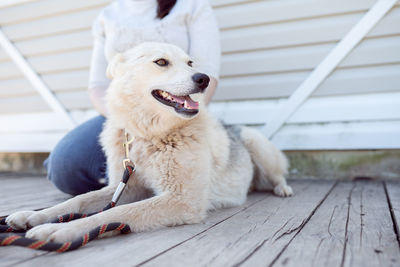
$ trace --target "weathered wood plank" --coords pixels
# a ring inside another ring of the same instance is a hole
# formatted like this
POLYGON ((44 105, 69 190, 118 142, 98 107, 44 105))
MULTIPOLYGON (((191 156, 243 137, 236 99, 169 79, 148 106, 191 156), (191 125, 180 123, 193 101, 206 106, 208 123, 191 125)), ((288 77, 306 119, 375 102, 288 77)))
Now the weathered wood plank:
MULTIPOLYGON (((345 240, 345 231, 348 214, 349 204, 349 197, 353 189, 353 183, 349 182, 343 182, 338 184, 307 224, 293 240, 285 251, 281 255, 274 266, 298 266, 300 262, 304 266, 341 266, 345 240)), ((250 266, 255 266, 261 262, 263 258, 263 253, 267 253, 265 249, 255 254, 247 261, 245 265, 250 266)))
POLYGON ((276 197, 266 199, 234 217, 222 223, 202 234, 192 239, 148 262, 144 266, 234 266, 241 263, 252 254, 261 248, 266 248, 267 253, 263 253, 263 265, 268 265, 297 232, 301 229, 314 209, 321 203, 332 187, 333 181, 326 182, 304 183, 299 182, 294 184, 294 190, 295 194, 293 197, 284 199, 276 197))
POLYGON ((360 181, 355 183, 354 190, 350 196, 348 224, 346 228, 346 240, 344 257, 342 266, 400 266, 400 250, 397 242, 384 188, 381 182, 360 181))
MULTIPOLYGON (((351 183, 340 183, 332 192, 303 229, 292 241, 273 266, 296 266, 300 263, 304 266, 397 266, 400 261, 400 253, 393 229, 384 191, 381 182, 358 181, 351 183)), ((263 255, 269 251, 265 249, 258 251, 246 262, 245 266, 258 266, 263 260, 263 255)))
POLYGON ((43 255, 48 253, 48 252, 32 250, 20 247, 0 247, 0 266, 4 267, 19 266, 19 263, 21 263, 33 258, 43 255))
MULTIPOLYGON (((396 238, 384 188, 381 183, 360 181, 340 183, 332 189, 333 182, 305 181, 292 182, 296 194, 293 198, 283 199, 264 193, 251 194, 246 204, 237 208, 218 210, 211 213, 204 223, 168 228, 150 232, 122 236, 95 241, 76 251, 64 254, 39 252, 26 249, 9 247, 0 249, 1 266, 35 266, 55 264, 59 266, 76 265, 96 266, 107 264, 121 266, 142 264, 153 266, 231 266, 235 265, 248 266, 322 266, 397 266, 400 261, 400 252, 396 238)), ((399 207, 400 183, 388 183, 387 190, 393 207, 399 207)), ((25 184, 24 178, 0 177, 0 182, 6 186, 0 192, 17 190, 19 184, 14 182, 18 179, 25 184)), ((36 187, 33 191, 40 189, 36 187)))
POLYGON ((393 182, 384 182, 385 190, 391 210, 391 214, 394 227, 397 236, 397 240, 400 247, 400 183, 391 181, 393 182))
POLYGON ((57 254, 53 253, 24 262, 21 266, 36 266, 56 264, 66 265, 93 266, 111 265, 116 266, 136 265, 185 242, 193 238, 223 222, 247 210, 257 203, 267 198, 272 198, 271 194, 259 193, 250 195, 246 204, 234 208, 218 210, 210 213, 208 217, 203 223, 166 228, 161 230, 121 236, 99 240, 90 243, 85 247, 78 250, 64 254, 57 254))
POLYGON ((0 194, 2 199, 2 203, 8 203, 5 205, 0 205, 0 216, 4 216, 20 210, 30 210, 39 209, 51 206, 66 200, 69 196, 59 191, 44 177, 37 176, 23 177, 17 177, 9 178, 0 176, 0 181, 1 185, 0 190, 0 194))
MULTIPOLYGON (((0 207, 0 216, 4 216, 20 210, 31 210, 40 209, 51 206, 66 200, 69 196, 58 191, 45 177, 39 176, 31 176, 27 175, 23 177, 19 175, 5 174, 0 174, 0 194, 2 201, 0 207)), ((47 252, 31 250, 18 247, 0 247, 0 266, 14 266, 20 262, 42 255, 47 254, 47 252)))

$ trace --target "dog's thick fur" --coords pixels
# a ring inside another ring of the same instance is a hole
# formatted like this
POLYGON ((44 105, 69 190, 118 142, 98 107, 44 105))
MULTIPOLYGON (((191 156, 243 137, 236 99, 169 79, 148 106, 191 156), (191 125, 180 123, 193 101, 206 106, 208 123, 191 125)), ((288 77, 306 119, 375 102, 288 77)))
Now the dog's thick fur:
POLYGON ((196 71, 188 64, 190 57, 180 49, 172 45, 155 43, 145 43, 114 57, 108 68, 108 74, 113 80, 108 90, 107 101, 109 116, 101 136, 101 141, 106 154, 109 177, 109 185, 100 190, 80 195, 56 206, 40 211, 25 211, 14 213, 7 218, 7 223, 16 228, 26 229, 34 227, 26 233, 29 238, 46 239, 58 242, 71 241, 101 224, 115 222, 126 222, 134 232, 144 231, 164 226, 197 223, 205 218, 207 210, 240 205, 245 202, 248 191, 252 189, 263 190, 271 184, 276 195, 289 196, 292 192, 284 177, 287 167, 287 162, 283 154, 268 141, 262 134, 252 129, 244 127, 224 126, 210 115, 202 102, 202 94, 193 95, 196 86, 192 78, 196 71), (99 210, 109 202, 123 174, 122 162, 124 151, 122 144, 124 139, 123 128, 135 139, 129 154, 137 167, 136 174, 129 181, 119 206, 87 218, 60 224, 47 224, 58 215, 73 212, 93 212, 99 210), (152 92, 156 88, 178 96, 190 95, 200 101, 199 112, 195 115, 189 115, 176 112, 173 107, 162 104, 153 97, 152 92), (161 57, 169 62, 168 66, 160 66, 155 63, 161 57))

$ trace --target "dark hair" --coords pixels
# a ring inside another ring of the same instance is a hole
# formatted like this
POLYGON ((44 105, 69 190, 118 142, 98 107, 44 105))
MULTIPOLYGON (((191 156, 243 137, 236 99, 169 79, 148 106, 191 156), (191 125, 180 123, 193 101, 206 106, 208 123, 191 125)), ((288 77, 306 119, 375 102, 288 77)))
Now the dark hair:
POLYGON ((157 14, 157 18, 162 19, 166 16, 168 15, 171 10, 175 5, 177 1, 178 0, 157 0, 158 4, 157 14))

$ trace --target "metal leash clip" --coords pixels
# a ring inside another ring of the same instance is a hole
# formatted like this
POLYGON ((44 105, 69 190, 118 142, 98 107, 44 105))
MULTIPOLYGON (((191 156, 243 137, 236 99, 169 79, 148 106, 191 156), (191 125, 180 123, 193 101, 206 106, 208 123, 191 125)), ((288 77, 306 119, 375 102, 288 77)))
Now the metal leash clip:
POLYGON ((116 204, 122 194, 122 193, 126 186, 127 180, 128 182, 129 177, 135 173, 136 167, 134 163, 130 160, 129 155, 130 144, 134 141, 134 137, 132 137, 129 141, 129 136, 126 130, 125 131, 125 141, 123 145, 125 149, 125 157, 122 162, 123 162, 123 166, 125 170, 122 179, 119 184, 112 198, 112 203, 116 204))
POLYGON ((128 165, 134 166, 134 163, 130 160, 129 155, 130 144, 134 141, 135 138, 133 136, 129 141, 129 135, 125 129, 125 143, 124 141, 123 146, 125 149, 125 158, 123 160, 123 165, 124 169, 126 169, 128 165))

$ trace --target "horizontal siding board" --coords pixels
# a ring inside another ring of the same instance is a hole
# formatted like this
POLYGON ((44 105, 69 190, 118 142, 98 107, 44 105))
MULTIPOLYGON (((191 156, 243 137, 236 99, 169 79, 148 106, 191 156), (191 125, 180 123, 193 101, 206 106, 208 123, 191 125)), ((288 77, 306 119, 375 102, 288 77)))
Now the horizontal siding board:
POLYGON ((3 0, 1 1, 0 2, 0 8, 6 8, 11 6, 15 6, 25 4, 30 2, 34 2, 39 0, 3 0))
MULTIPOLYGON (((15 43, 15 45, 20 52, 26 57, 41 55, 58 53, 70 50, 87 49, 91 49, 93 41, 92 35, 89 30, 81 31, 57 35, 34 39, 32 40, 27 40, 15 43)), ((4 51, 0 50, 0 61, 9 60, 9 58, 4 51)))
MULTIPOLYGON (((374 92, 381 92, 400 91, 400 64, 391 65, 373 66, 341 69, 334 71, 332 75, 328 77, 316 91, 313 95, 318 96, 357 94, 362 94, 374 92)), ((221 79, 218 89, 214 97, 214 101, 237 100, 241 100, 263 98, 265 99, 287 97, 296 89, 307 76, 310 72, 291 72, 276 74, 226 78, 221 79)), ((44 81, 56 92, 87 90, 88 70, 64 72, 52 74, 47 74, 43 76, 44 81)), ((0 97, 30 95, 36 92, 25 79, 19 79, 17 80, 7 80, 0 82, 0 97)))
POLYGON ((67 0, 69 1, 61 0, 44 0, 40 1, 36 1, 22 5, 15 6, 7 8, 0 9, 0 25, 14 24, 23 21, 29 21, 46 17, 52 17, 57 16, 64 13, 69 13, 80 10, 85 9, 96 7, 103 6, 111 2, 110 0, 67 0))
POLYGON ((341 62, 338 67, 347 67, 356 66, 377 64, 396 63, 400 62, 400 35, 388 37, 383 38, 369 39, 363 41, 341 62))
POLYGON ((320 86, 313 94, 315 96, 340 95, 345 94, 381 92, 396 91, 400 91, 400 64, 395 64, 391 65, 373 66, 354 68, 339 69, 333 72, 320 86))
MULTIPOLYGON (((359 95, 350 96, 324 97, 315 97, 310 99, 289 119, 288 124, 311 124, 338 122, 351 122, 385 120, 400 120, 400 92, 390 93, 359 95)), ((267 100, 214 103, 210 105, 211 112, 217 117, 229 124, 244 124, 259 125, 264 124, 266 118, 273 116, 278 109, 279 105, 285 102, 285 99, 267 100)), ((60 100, 67 106, 72 109, 91 109, 91 107, 78 102, 87 97, 85 93, 62 94, 60 100)), ((0 123, 13 120, 9 118, 29 118, 25 115, 8 115, 3 113, 0 117, 0 123)), ((0 132, 6 132, 25 129, 27 131, 32 131, 32 126, 27 125, 27 129, 20 125, 17 128, 8 126, 0 132)), ((13 103, 14 107, 22 106, 22 103, 29 104, 28 97, 26 98, 20 98, 13 103)), ((43 121, 46 118, 53 118, 57 115, 46 115, 39 120, 43 121)), ((82 116, 75 115, 79 120, 77 121, 82 121, 82 116)), ((44 111, 39 109, 40 104, 35 112, 44 111)), ((82 114, 75 110, 72 114, 82 114)), ((32 105, 26 113, 33 110, 32 105)))
MULTIPOLYGON (((0 127, 0 134, 21 133, 23 132, 28 133, 55 132, 56 131, 67 131, 68 129, 67 125, 63 123, 62 118, 58 115, 52 112, 38 112, 34 113, 15 114, 9 115, 0 115, 0 125, 4 125, 7 127, 0 127)), ((72 118, 79 124, 99 114, 95 111, 90 109, 91 110, 75 110, 70 113, 72 118)))
MULTIPOLYGON (((337 42, 360 20, 364 13, 358 13, 354 14, 344 14, 339 16, 329 17, 321 17, 305 20, 263 25, 258 25, 251 27, 242 28, 224 31, 221 32, 221 38, 222 48, 224 53, 231 53, 241 51, 260 49, 268 49, 289 46, 309 45, 310 44, 332 42, 337 42)), ((374 27, 374 29, 366 36, 371 37, 400 34, 400 27, 395 26, 400 24, 400 8, 395 8, 374 27)))
POLYGON ((2 81, 0 83, 0 98, 4 98, 12 96, 18 96, 31 95, 31 94, 36 92, 36 91, 26 79, 12 79, 8 80, 2 81))
MULTIPOLYGON (((44 56, 30 57, 28 61, 38 73, 43 74, 71 71, 77 70, 88 69, 90 64, 91 54, 91 50, 81 50, 75 51, 62 53, 58 54, 53 54, 44 56)), ((22 77, 22 74, 16 66, 11 62, 4 62, 0 64, 0 80, 4 80, 9 78, 22 77)))
POLYGON ((287 150, 333 150, 386 149, 400 148, 400 120, 394 121, 386 121, 347 123, 331 123, 323 125, 285 125, 272 139, 273 143, 282 149, 287 150))
MULTIPOLYGON (((398 137, 400 134, 400 121, 386 121, 382 122, 362 122, 349 124, 341 123, 333 123, 322 125, 287 125, 271 140, 280 148, 286 150, 319 150, 323 149, 327 150, 344 149, 388 149, 400 147, 400 140, 398 137)), ((50 152, 57 142, 65 135, 65 131, 53 132, 8 134, 0 133, 0 152, 50 152)))
POLYGON ((44 111, 51 111, 51 110, 47 103, 37 94, 31 95, 20 97, 14 97, 4 98, 0 99, 0 115, 7 114, 13 114, 24 113, 44 111))
POLYGON ((6 61, 8 62, 0 62, 0 82, 3 82, 3 80, 10 79, 19 78, 23 77, 23 75, 22 73, 14 63, 10 61, 6 61))
MULTIPOLYGON (((292 124, 322 123, 337 122, 346 122, 376 120, 391 120, 400 119, 400 92, 389 93, 341 96, 319 97, 310 98, 302 105, 295 114, 290 117, 287 123, 292 124)), ((217 117, 229 124, 264 124, 266 119, 274 116, 286 99, 277 99, 275 100, 239 101, 231 102, 212 103, 210 109, 217 117)))
POLYGON ((295 90, 302 81, 309 75, 309 71, 303 72, 295 72, 274 74, 270 74, 250 76, 230 77, 222 78, 219 83, 218 88, 213 98, 214 101, 241 100, 263 98, 273 98, 286 97, 295 90))
MULTIPOLYGON (((310 70, 316 67, 327 55, 335 46, 335 44, 322 44, 300 47, 286 48, 261 51, 255 51, 236 54, 225 55, 222 60, 221 76, 231 76, 249 74, 266 73, 283 72, 305 70, 310 70)), ((350 54, 340 65, 340 67, 351 67, 365 65, 395 63, 400 62, 400 35, 376 39, 369 39, 365 40, 353 50, 350 54)))
MULTIPOLYGON (((64 13, 70 13, 85 9, 89 9, 95 7, 102 7, 112 2, 111 0, 87 0, 83 1, 79 0, 71 0, 67 1, 63 0, 48 0, 42 1, 34 0, 36 1, 28 0, 4 0, 0 2, 0 25, 14 24, 19 22, 35 20, 40 18, 57 16, 64 13), (15 5, 18 3, 26 3, 23 5, 15 5)), ((216 8, 227 5, 236 4, 243 4, 255 1, 253 0, 210 0, 211 4, 216 8)))
MULTIPOLYGON (((291 1, 267 1, 251 2, 245 5, 238 5, 230 6, 220 9, 216 9, 216 13, 219 23, 221 29, 231 27, 264 23, 269 23, 318 16, 330 15, 351 12, 364 11, 370 7, 374 0, 355 0, 350 2, 343 0, 333 2, 329 2, 328 9, 326 1, 310 0, 299 0, 295 2, 291 1), (285 12, 280 11, 285 10, 285 12)), ((64 32, 88 29, 99 12, 101 8, 97 7, 86 10, 70 13, 62 14, 52 17, 46 17, 31 21, 9 25, 3 27, 4 32, 9 36, 12 41, 24 40, 25 39, 64 32)))
POLYGON ((38 72, 42 74, 47 73, 61 72, 61 71, 81 69, 85 68, 89 68, 92 51, 90 49, 81 50, 51 55, 33 57, 29 58, 29 61, 35 69, 38 72))
POLYGON ((89 30, 94 20, 99 13, 101 8, 92 9, 69 14, 65 14, 58 16, 42 19, 24 23, 9 25, 2 28, 6 35, 13 41, 17 41, 35 38, 42 36, 50 35, 59 34, 63 32, 68 32, 85 30, 89 30))
POLYGON ((331 16, 337 14, 355 12, 365 11, 371 7, 376 1, 374 0, 355 0, 351 1, 343 0, 330 1, 312 0, 298 0, 294 1, 263 1, 251 3, 244 5, 229 6, 225 8, 216 10, 216 13, 219 23, 221 29, 236 27, 240 27, 257 24, 263 24, 272 23, 289 20, 296 20, 319 16, 331 16))
MULTIPOLYGON (((360 94, 376 92, 400 91, 400 64, 362 67, 340 69, 333 72, 312 95, 316 96, 341 95, 361 93, 360 94)), ((221 78, 218 88, 213 99, 216 101, 237 100, 264 98, 274 98, 287 97, 294 92, 294 91, 309 74, 309 71, 301 72, 293 72, 261 75, 221 78)))
POLYGON ((56 92, 61 91, 65 91, 82 89, 87 90, 89 72, 86 68, 85 70, 71 71, 67 71, 59 73, 47 74, 42 76, 44 81, 56 92))
MULTIPOLYGON (((339 17, 324 17, 307 20, 268 25, 257 26, 250 28, 238 29, 230 31, 223 31, 221 37, 223 52, 234 52, 255 49, 263 49, 280 47, 285 46, 293 46, 311 44, 321 42, 327 42, 338 41, 360 19, 363 14, 346 14, 339 17)), ((89 29, 82 31, 56 35, 16 42, 16 46, 23 55, 30 56, 40 54, 53 53, 62 51, 75 49, 90 48, 92 44, 92 37, 89 29)), ((391 34, 400 34, 400 27, 394 27, 400 24, 400 8, 395 8, 380 22, 368 36, 373 37, 391 34)), ((0 51, 0 62, 8 58, 4 52, 0 51)))
MULTIPOLYGON (((49 107, 39 95, 31 95, 27 96, 8 98, 0 98, 0 114, 13 114, 35 112, 39 112, 50 111, 49 107)), ((87 91, 79 91, 75 92, 65 92, 56 94, 57 97, 64 106, 68 109, 86 109, 91 108, 91 103, 87 91)))
POLYGON ((228 5, 246 4, 248 3, 255 2, 260 2, 264 0, 210 0, 210 2, 214 8, 219 8, 224 7, 228 5))
MULTIPOLYGON (((400 119, 400 92, 392 93, 373 94, 346 96, 328 97, 314 97, 307 101, 288 121, 289 124, 298 123, 316 123, 343 122, 377 120, 387 120, 400 119)), ((273 116, 278 109, 279 105, 285 101, 283 98, 278 100, 266 100, 212 103, 210 107, 211 111, 219 118, 230 124, 263 124, 266 118, 273 116)), ((3 115, 9 114, 48 111, 48 107, 43 103, 39 97, 33 96, 10 99, 7 101, 0 100, 0 110, 3 115)), ((88 97, 87 92, 59 93, 59 100, 69 109, 90 109, 91 107, 88 97)))
MULTIPOLYGON (((89 74, 87 70, 82 71, 78 71, 66 72, 51 74, 47 74, 42 76, 44 81, 54 92, 77 91, 87 91, 88 76, 89 74)), ((16 79, 4 80, 0 82, 0 98, 20 96, 29 95, 35 94, 37 92, 26 79, 22 78, 16 79)))
POLYGON ((0 152, 49 152, 53 149, 56 144, 67 132, 63 131, 61 132, 52 132, 30 133, 24 133, 0 134, 0 152), (20 141, 23 140, 23 142, 20 141))
MULTIPOLYGON (((334 46, 334 44, 322 44, 318 45, 292 48, 287 48, 227 55, 222 60, 221 76, 230 76, 263 73, 283 72, 305 70, 310 70, 317 66, 321 60, 325 57, 334 46)), ((400 36, 391 36, 383 38, 365 40, 359 45, 355 49, 340 65, 340 67, 350 67, 366 65, 396 63, 400 63, 400 36)), ((76 51, 44 56, 30 57, 29 61, 37 71, 41 74, 88 68, 90 63, 91 51, 90 49, 76 51)), ((10 62, 0 63, 0 79, 4 79, 10 77, 17 77, 21 75, 18 69, 10 62)))

